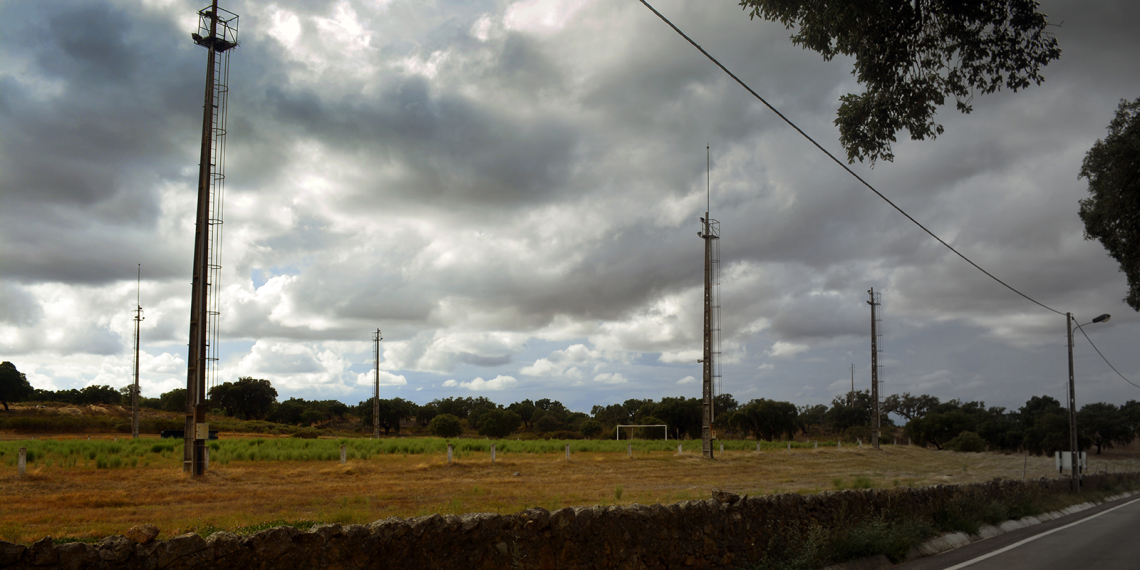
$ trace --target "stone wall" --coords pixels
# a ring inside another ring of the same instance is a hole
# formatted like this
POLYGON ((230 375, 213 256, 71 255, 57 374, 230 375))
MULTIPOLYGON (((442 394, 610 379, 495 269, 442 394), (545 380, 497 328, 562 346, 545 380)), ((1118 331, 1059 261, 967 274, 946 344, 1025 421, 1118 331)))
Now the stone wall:
MULTIPOLYGON (((221 531, 205 538, 192 533, 154 542, 134 535, 109 537, 96 544, 74 543, 56 545, 47 537, 29 547, 0 541, 0 568, 114 568, 147 569, 236 568, 242 570, 269 569, 443 569, 702 568, 735 568, 760 557, 774 532, 798 531, 816 524, 854 523, 875 516, 932 516, 949 506, 1002 499, 1029 498, 1069 492, 1069 479, 1041 479, 1028 481, 997 481, 970 485, 827 492, 816 495, 785 494, 749 498, 715 491, 713 499, 666 505, 563 508, 553 512, 537 508, 513 514, 432 515, 410 519, 387 518, 368 525, 320 525, 305 533, 285 526, 242 537, 221 531)), ((1135 474, 1086 475, 1085 490, 1107 489, 1139 476, 1135 474)))

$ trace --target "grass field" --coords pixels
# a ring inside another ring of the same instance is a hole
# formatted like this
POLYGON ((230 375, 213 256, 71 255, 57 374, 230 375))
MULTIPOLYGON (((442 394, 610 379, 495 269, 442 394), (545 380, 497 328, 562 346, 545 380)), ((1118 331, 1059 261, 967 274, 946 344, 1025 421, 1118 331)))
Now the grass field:
MULTIPOLYGON (((138 439, 81 436, 0 441, 0 539, 28 543, 43 537, 90 539, 121 533, 138 523, 155 523, 166 537, 197 529, 202 535, 216 529, 257 528, 282 521, 365 523, 391 516, 408 517, 431 513, 514 512, 538 505, 551 510, 565 506, 672 502, 709 497, 713 488, 751 495, 785 492, 813 493, 825 490, 976 482, 996 478, 1056 477, 1052 458, 1011 455, 939 452, 907 446, 885 446, 882 451, 823 443, 817 450, 811 444, 764 444, 758 453, 754 441, 728 442, 716 461, 701 460, 699 442, 686 441, 684 454, 677 455, 677 442, 635 441, 632 459, 626 454, 626 441, 497 441, 497 462, 491 463, 488 440, 457 440, 454 463, 446 462, 446 441, 434 438, 346 439, 235 438, 211 442, 211 469, 203 479, 191 480, 181 472, 181 440, 138 439), (28 448, 28 476, 21 479, 16 474, 16 448, 28 448), (339 447, 347 445, 348 464, 339 463, 339 447), (571 460, 564 456, 564 444, 571 444, 571 460)), ((1118 457, 1089 465, 1096 470, 1134 470, 1138 464, 1134 459, 1118 457)))

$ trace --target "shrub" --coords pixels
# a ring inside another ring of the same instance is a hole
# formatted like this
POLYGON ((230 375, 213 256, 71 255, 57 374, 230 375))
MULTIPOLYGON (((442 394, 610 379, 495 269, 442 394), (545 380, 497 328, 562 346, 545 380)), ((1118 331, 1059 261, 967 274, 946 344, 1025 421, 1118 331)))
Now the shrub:
POLYGON ((559 440, 579 440, 584 439, 583 435, 577 432, 562 430, 549 433, 545 435, 550 439, 559 440))
POLYGON ((986 443, 977 433, 969 431, 963 431, 944 445, 945 449, 957 452, 982 452, 986 450, 986 443))
POLYGON ((434 417, 428 425, 429 432, 439 437, 448 438, 458 437, 462 432, 462 426, 458 417, 451 414, 441 414, 434 417))
POLYGON ((311 439, 317 439, 320 434, 320 430, 313 428, 301 428, 297 430, 292 434, 292 438, 311 439))

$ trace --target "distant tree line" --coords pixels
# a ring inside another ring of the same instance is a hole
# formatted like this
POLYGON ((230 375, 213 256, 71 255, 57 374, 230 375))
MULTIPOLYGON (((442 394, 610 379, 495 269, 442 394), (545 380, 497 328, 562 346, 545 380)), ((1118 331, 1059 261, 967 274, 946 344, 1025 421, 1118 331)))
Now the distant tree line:
MULTIPOLYGON (((629 399, 620 404, 594 405, 589 414, 572 411, 556 399, 522 400, 504 406, 481 396, 440 398, 422 405, 401 398, 379 399, 379 425, 387 436, 412 427, 446 438, 472 431, 483 437, 502 438, 521 431, 553 439, 608 437, 620 425, 666 425, 670 439, 701 438, 702 410, 699 398, 629 399)), ((1070 449, 1068 411, 1050 396, 1034 396, 1017 410, 986 406, 984 402, 940 401, 937 397, 905 393, 885 397, 880 414, 883 431, 898 433, 892 415, 903 419, 902 434, 914 444, 958 451, 998 451, 1043 454, 1070 449)), ((713 429, 723 438, 790 439, 799 435, 869 440, 873 407, 870 392, 863 390, 834 398, 829 405, 796 406, 790 402, 761 398, 740 404, 729 393, 715 396, 713 429)), ((247 420, 263 420, 292 425, 318 425, 338 419, 360 431, 371 432, 373 425, 373 400, 365 400, 352 407, 336 400, 277 399, 278 393, 269 380, 244 377, 211 388, 207 405, 216 413, 247 420)), ((1107 403, 1088 403, 1078 411, 1079 446, 1081 450, 1096 448, 1096 452, 1131 443, 1140 431, 1140 401, 1130 400, 1120 407, 1107 403)), ((34 389, 11 362, 0 363, 0 402, 36 401, 88 405, 129 405, 131 389, 100 386, 55 391, 34 389)), ((159 398, 140 398, 141 406, 176 412, 186 410, 186 390, 180 388, 162 394, 159 398)), ((633 428, 621 437, 662 438, 667 435, 661 428, 633 428)))

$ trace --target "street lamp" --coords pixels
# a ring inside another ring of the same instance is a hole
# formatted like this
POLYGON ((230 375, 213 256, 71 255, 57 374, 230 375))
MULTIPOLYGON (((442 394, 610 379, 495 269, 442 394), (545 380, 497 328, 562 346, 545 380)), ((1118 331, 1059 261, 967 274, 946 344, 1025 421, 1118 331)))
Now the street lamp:
MULTIPOLYGON (((1070 460, 1072 487, 1075 492, 1080 492, 1079 459, 1078 442, 1076 422, 1075 391, 1073 356, 1073 324, 1075 320, 1070 313, 1066 313, 1067 321, 1068 356, 1069 380, 1069 392, 1070 440, 1070 460)), ((1110 319, 1110 314, 1102 314, 1085 325, 1097 323, 1106 322, 1110 319)), ((1076 324, 1077 328, 1083 327, 1084 325, 1076 324)))

